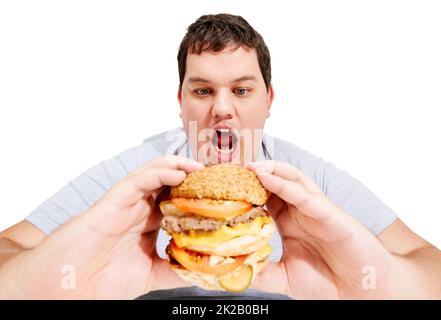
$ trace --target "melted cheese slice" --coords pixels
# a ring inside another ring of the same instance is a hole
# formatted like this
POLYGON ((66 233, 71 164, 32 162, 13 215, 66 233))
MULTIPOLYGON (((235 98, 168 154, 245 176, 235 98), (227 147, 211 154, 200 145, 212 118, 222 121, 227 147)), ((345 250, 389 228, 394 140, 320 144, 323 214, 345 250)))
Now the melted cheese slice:
POLYGON ((241 223, 233 227, 223 225, 219 230, 213 231, 200 231, 190 230, 188 234, 180 233, 173 233, 172 236, 176 244, 179 248, 191 246, 199 246, 214 247, 219 245, 226 241, 228 241, 237 237, 250 235, 255 236, 259 236, 264 225, 268 223, 272 223, 271 218, 267 216, 254 218, 254 220, 248 223, 241 223))

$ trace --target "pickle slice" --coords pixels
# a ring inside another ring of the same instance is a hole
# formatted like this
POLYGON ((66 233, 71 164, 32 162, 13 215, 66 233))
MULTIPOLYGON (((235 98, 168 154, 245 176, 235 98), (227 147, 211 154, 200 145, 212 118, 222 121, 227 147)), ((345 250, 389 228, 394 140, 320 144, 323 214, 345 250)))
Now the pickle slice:
POLYGON ((250 285, 253 278, 253 269, 251 265, 242 265, 241 267, 227 274, 218 277, 219 284, 226 290, 233 292, 241 292, 247 289, 250 285))

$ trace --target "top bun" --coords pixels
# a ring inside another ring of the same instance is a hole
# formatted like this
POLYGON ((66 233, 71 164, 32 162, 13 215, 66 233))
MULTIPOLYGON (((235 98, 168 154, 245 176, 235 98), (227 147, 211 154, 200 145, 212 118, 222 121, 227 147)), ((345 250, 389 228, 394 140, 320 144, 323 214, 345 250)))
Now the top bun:
POLYGON ((190 173, 180 185, 171 188, 171 198, 183 197, 184 198, 205 198, 219 200, 229 200, 244 201, 256 205, 264 205, 268 199, 269 193, 264 189, 254 172, 238 165, 228 164, 220 164, 206 167, 200 170, 190 173))

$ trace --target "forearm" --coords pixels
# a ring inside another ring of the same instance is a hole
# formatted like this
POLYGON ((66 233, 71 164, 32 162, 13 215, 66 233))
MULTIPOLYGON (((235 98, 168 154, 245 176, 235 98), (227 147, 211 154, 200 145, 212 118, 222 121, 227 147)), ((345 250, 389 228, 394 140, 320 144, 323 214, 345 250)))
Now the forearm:
POLYGON ((441 299, 441 251, 434 247, 429 247, 427 248, 422 248, 401 256, 396 256, 398 265, 397 278, 396 282, 397 287, 404 298, 423 299, 441 299))
POLYGON ((0 266, 13 257, 19 254, 25 250, 24 248, 23 248, 18 244, 6 238, 1 238, 0 236, 0 266))
POLYGON ((2 238, 0 241, 1 244, 0 249, 0 299, 23 299, 25 298, 22 292, 20 291, 17 276, 17 271, 22 260, 29 250, 22 249, 21 247, 11 241, 6 241, 2 238))

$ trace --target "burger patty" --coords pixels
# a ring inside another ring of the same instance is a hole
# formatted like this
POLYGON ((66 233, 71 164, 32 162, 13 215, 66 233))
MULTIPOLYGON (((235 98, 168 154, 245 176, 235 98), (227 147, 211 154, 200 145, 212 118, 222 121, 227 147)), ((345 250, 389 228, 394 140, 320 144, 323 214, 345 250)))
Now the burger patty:
POLYGON ((258 217, 267 215, 266 211, 261 207, 254 207, 242 215, 239 215, 228 221, 194 215, 184 215, 180 216, 170 215, 164 216, 161 222, 161 227, 170 233, 182 233, 190 230, 213 231, 220 229, 224 225, 233 227, 240 223, 244 223, 249 222, 258 217))

